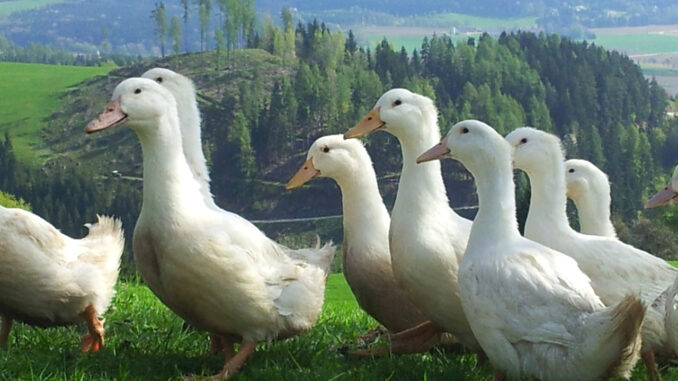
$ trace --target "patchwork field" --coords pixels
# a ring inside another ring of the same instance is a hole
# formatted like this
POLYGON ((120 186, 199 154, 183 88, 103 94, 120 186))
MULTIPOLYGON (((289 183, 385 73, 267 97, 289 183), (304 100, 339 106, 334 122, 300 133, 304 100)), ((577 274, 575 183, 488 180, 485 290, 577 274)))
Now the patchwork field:
POLYGON ((608 49, 613 49, 623 52, 639 64, 648 78, 653 77, 666 89, 668 93, 674 95, 678 94, 678 25, 652 25, 639 27, 601 28, 591 30, 597 35, 593 42, 608 49))
POLYGON ((0 129, 0 134, 9 133, 12 139, 15 152, 20 160, 36 164, 42 162, 51 152, 41 144, 40 132, 44 128, 46 119, 59 108, 61 96, 71 88, 87 78, 107 73, 114 67, 98 67, 64 66, 0 62, 0 129))
MULTIPOLYGON (((221 355, 208 355, 208 338, 206 333, 182 328, 183 322, 160 303, 150 290, 136 278, 119 283, 113 307, 106 315, 106 347, 98 353, 82 355, 78 350, 79 336, 85 332, 84 327, 55 328, 43 330, 16 323, 10 335, 9 350, 0 352, 0 380, 181 380, 185 374, 211 375, 218 372, 224 363, 221 355)), ((328 280, 325 306, 319 322, 312 331, 298 338, 269 344, 261 344, 236 379, 241 380, 428 380, 456 380, 475 381, 491 379, 492 370, 489 365, 476 367, 475 356, 468 354, 454 353, 438 348, 429 353, 375 358, 348 358, 338 350, 359 335, 376 326, 376 322, 359 309, 342 275, 333 273, 328 280)), ((678 380, 678 368, 661 368, 664 380, 678 380)), ((646 380, 643 365, 636 366, 632 380, 646 380)))

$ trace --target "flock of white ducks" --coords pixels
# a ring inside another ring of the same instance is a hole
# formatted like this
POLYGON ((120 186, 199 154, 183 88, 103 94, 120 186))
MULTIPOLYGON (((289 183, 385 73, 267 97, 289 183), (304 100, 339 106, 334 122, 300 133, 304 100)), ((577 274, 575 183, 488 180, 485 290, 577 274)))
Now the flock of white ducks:
MULTIPOLYGON (((287 185, 290 190, 318 176, 332 177, 341 188, 344 218, 344 272, 360 306, 393 333, 389 350, 400 352, 426 349, 448 331, 470 350, 486 355, 495 369, 495 380, 528 376, 544 380, 589 380, 628 375, 640 355, 644 359, 651 380, 659 380, 654 357, 676 358, 678 323, 673 303, 678 287, 678 271, 660 259, 618 241, 609 219, 610 193, 606 175, 589 163, 577 159, 566 163, 557 137, 531 128, 518 128, 504 139, 491 127, 479 121, 458 122, 441 142, 433 100, 404 89, 392 89, 382 95, 371 112, 345 134, 322 137, 311 145, 306 161, 287 185), (403 166, 391 218, 383 203, 369 155, 357 138, 378 129, 394 134, 402 146, 403 166), (437 158, 451 157, 461 162, 475 177, 480 207, 473 223, 451 210, 437 158), (524 238, 517 229, 512 163, 530 176, 532 198, 524 238), (576 202, 583 234, 570 229, 565 212, 567 195, 576 202)), ((143 204, 134 232, 133 244, 137 267, 147 285, 168 307, 192 325, 211 333, 212 349, 223 351, 226 363, 216 378, 227 379, 237 373, 259 342, 288 338, 310 329, 317 320, 323 304, 325 283, 335 250, 331 244, 293 251, 272 241, 246 219, 217 207, 210 192, 209 176, 200 136, 200 118, 193 81, 169 70, 157 68, 119 83, 103 113, 85 128, 89 134, 124 123, 136 132, 143 150, 143 204)), ((80 344, 83 351, 97 351, 104 343, 101 316, 113 297, 123 245, 121 222, 102 216, 83 240, 70 239, 30 212, 1 208, 0 233, 9 238, 0 245, 0 314, 3 318, 0 346, 6 346, 13 318, 42 327, 87 322, 89 331, 80 344)), ((646 203, 646 208, 661 205, 678 197, 678 167, 668 187, 646 203)))

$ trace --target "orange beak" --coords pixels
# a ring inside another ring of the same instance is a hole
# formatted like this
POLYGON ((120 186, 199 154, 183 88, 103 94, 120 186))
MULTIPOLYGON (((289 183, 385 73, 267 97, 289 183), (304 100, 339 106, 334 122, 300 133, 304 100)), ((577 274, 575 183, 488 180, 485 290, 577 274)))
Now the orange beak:
POLYGON ((85 128, 85 133, 93 133, 124 123, 127 119, 127 115, 121 109, 120 97, 107 104, 103 112, 99 115, 97 119, 92 120, 85 128))
POLYGON ((321 172, 314 167, 312 162, 312 158, 309 158, 295 174, 289 181, 286 186, 286 190, 288 190, 299 187, 313 178, 319 175, 321 172))
POLYGON ((437 144, 427 151, 420 155, 417 159, 417 163, 421 163, 434 160, 439 159, 444 155, 451 153, 448 147, 447 149, 447 136, 441 142, 437 144))
POLYGON ((672 190, 670 182, 666 187, 657 193, 649 200, 645 203, 644 208, 648 209, 664 205, 669 203, 673 201, 678 197, 678 193, 672 190))
POLYGON ((375 108, 371 111, 361 120, 357 124, 344 134, 344 139, 357 138, 368 134, 380 128, 384 127, 385 123, 380 120, 380 106, 375 108))

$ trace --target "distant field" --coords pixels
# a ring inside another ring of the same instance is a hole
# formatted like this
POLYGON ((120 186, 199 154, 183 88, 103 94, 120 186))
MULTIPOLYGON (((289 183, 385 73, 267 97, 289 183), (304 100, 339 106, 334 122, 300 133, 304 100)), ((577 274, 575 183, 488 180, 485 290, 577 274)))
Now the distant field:
POLYGON ((603 47, 623 52, 640 65, 647 78, 654 77, 660 85, 666 89, 669 94, 678 95, 678 25, 650 25, 648 26, 591 29, 597 36, 591 42, 603 47))
POLYGON ((63 2, 65 0, 12 0, 0 2, 0 21, 12 13, 18 11, 22 11, 37 8, 48 4, 57 3, 63 2))
POLYGON ((678 35, 650 33, 642 34, 597 34, 596 38, 591 41, 598 45, 603 46, 607 48, 622 51, 629 54, 668 53, 678 52, 678 35))
POLYGON ((41 146, 40 132, 44 125, 45 119, 58 110, 60 103, 60 96, 69 88, 90 77, 107 73, 114 67, 98 67, 64 66, 0 62, 0 129, 0 134, 9 131, 17 155, 21 161, 39 164, 50 151, 41 146))
POLYGON ((445 34, 450 35, 453 41, 466 40, 470 37, 476 37, 481 34, 478 32, 451 35, 450 30, 437 29, 433 28, 401 27, 395 27, 391 26, 387 27, 370 26, 359 29, 357 33, 360 37, 362 43, 373 49, 378 44, 386 37, 389 43, 397 50, 404 46, 410 54, 414 49, 420 50, 424 37, 430 37, 434 35, 441 35, 445 34))
POLYGON ((454 13, 444 13, 440 14, 392 19, 384 25, 367 24, 349 26, 365 45, 373 47, 386 37, 397 50, 404 45, 410 53, 414 48, 420 49, 422 40, 426 36, 446 34, 452 36, 453 40, 464 40, 478 35, 483 32, 498 33, 504 30, 531 29, 535 24, 536 17, 516 18, 489 18, 472 16, 454 13))

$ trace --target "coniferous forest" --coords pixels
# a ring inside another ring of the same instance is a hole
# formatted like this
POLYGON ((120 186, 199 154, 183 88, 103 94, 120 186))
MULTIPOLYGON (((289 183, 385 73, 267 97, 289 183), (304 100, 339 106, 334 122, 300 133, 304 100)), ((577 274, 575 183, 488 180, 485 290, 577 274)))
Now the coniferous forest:
MULTIPOLYGON (((9 135, 0 146, 0 188, 26 200, 36 214, 41 215, 68 234, 83 235, 83 222, 95 220, 95 213, 119 215, 130 238, 141 203, 141 151, 134 134, 124 127, 91 140, 82 132, 85 124, 99 113, 114 87, 122 78, 140 74, 154 66, 168 67, 195 80, 203 119, 203 144, 211 167, 212 189, 218 204, 254 220, 341 215, 341 196, 333 181, 318 181, 289 193, 283 185, 305 159, 306 150, 317 137, 345 131, 372 107, 381 94, 392 87, 404 87, 435 99, 443 133, 458 120, 482 119, 503 134, 525 124, 560 135, 569 157, 588 159, 608 173, 612 184, 613 214, 622 239, 667 258, 678 246, 671 237, 659 243, 656 233, 678 225, 672 208, 651 213, 664 213, 664 218, 650 222, 641 211, 643 199, 664 182, 676 160, 675 148, 678 144, 678 122, 664 116, 668 97, 656 82, 645 80, 639 68, 628 57, 593 45, 551 35, 522 32, 503 34, 496 38, 488 35, 457 42, 444 35, 425 39, 419 49, 409 52, 391 45, 386 38, 375 49, 359 47, 352 33, 333 32, 317 21, 294 25, 284 11, 282 28, 267 20, 260 32, 244 33, 215 51, 178 55, 115 70, 109 76, 89 79, 63 96, 64 108, 51 117, 44 132, 45 139, 58 156, 37 170, 15 161, 9 135)), ((391 205, 396 193, 401 154, 396 139, 378 132, 366 140, 387 205, 391 205)), ((447 161, 443 168, 452 205, 465 208, 476 204, 471 176, 458 165, 447 161)), ((517 173, 519 217, 523 217, 529 201, 526 176, 517 173)), ((262 226, 269 234, 299 232, 311 228, 307 224, 262 226)), ((341 239, 341 224, 320 221, 322 238, 341 239)), ((472 217, 472 208, 461 213, 472 217)))

